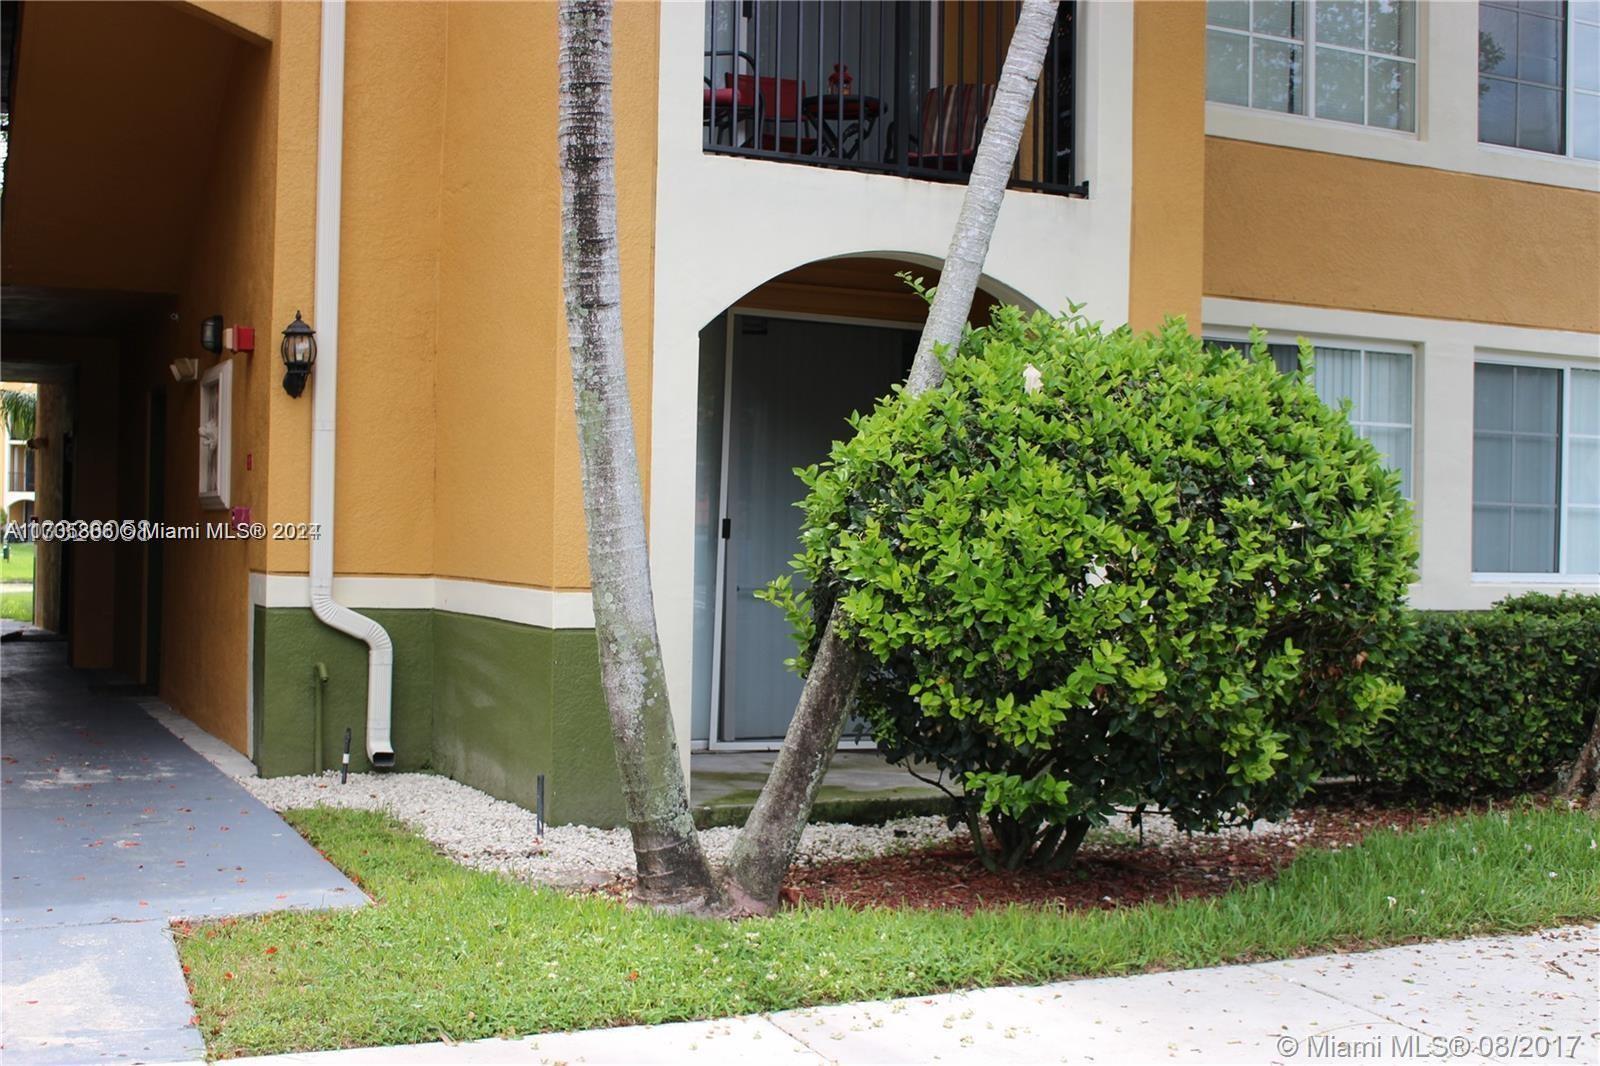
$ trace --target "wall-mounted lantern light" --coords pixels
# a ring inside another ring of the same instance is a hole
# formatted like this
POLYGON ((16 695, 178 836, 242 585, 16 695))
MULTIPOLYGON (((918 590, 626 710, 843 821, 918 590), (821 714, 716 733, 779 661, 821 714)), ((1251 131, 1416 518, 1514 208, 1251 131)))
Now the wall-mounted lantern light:
POLYGON ((294 321, 284 328, 280 352, 286 369, 283 384, 286 393, 292 397, 300 396, 316 358, 315 331, 301 318, 301 313, 297 310, 294 321))

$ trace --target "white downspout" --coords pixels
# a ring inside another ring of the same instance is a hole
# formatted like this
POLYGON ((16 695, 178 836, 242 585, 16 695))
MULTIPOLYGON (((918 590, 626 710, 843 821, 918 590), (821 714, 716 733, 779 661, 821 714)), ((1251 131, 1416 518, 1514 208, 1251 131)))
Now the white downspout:
POLYGON ((384 768, 394 766, 391 726, 393 647, 387 632, 372 620, 336 602, 332 594, 334 559, 335 471, 339 308, 345 24, 345 0, 322 0, 315 248, 315 312, 317 355, 312 385, 311 520, 317 531, 310 548, 310 593, 312 610, 321 622, 368 644, 366 753, 373 767, 384 768))

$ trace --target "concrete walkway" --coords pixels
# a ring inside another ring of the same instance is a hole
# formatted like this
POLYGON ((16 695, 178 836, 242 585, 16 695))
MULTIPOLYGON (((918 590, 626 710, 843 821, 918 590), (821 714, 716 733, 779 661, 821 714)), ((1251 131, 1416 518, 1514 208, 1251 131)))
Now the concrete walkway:
POLYGON ((168 927, 169 920, 253 913, 293 907, 360 906, 363 894, 282 821, 128 698, 106 695, 65 665, 65 643, 5 643, 0 651, 0 712, 3 716, 0 927, 0 1045, 5 1065, 195 1060, 204 1052, 168 927))
POLYGON ((244 1066, 460 1066, 495 1063, 648 1064, 658 1063, 843 1064, 932 1063, 977 1066, 1016 1063, 1293 1063, 1355 1058, 1389 1062, 1597 1062, 1600 1054, 1600 928, 1577 928, 1532 935, 1431 944, 1291 961, 969 992, 879 1003, 853 1004, 723 1020, 552 1034, 518 1040, 376 1048, 234 1060, 244 1066))

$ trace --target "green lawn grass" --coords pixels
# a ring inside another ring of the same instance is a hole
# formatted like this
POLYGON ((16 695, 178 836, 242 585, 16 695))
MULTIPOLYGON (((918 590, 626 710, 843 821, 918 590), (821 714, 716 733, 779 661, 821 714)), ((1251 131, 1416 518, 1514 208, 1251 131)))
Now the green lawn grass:
POLYGON ((15 543, 10 545, 10 558, 0 560, 0 582, 6 583, 25 582, 32 582, 34 578, 35 552, 35 545, 28 543, 15 543))
POLYGON ((378 900, 360 911, 288 913, 180 929, 179 948, 211 1055, 223 1056, 478 1037, 721 1016, 823 1003, 1296 955, 1321 950, 1533 928, 1600 917, 1600 821, 1580 813, 1530 810, 1464 817, 1409 834, 1382 831, 1355 848, 1301 855, 1276 881, 1237 889, 1220 898, 1071 914, 1018 908, 976 914, 808 907, 741 923, 666 917, 599 898, 564 896, 462 868, 380 814, 320 809, 290 813, 290 820, 378 900))
POLYGON ((0 618, 32 623, 33 619, 33 591, 29 589, 21 592, 0 592, 0 618))

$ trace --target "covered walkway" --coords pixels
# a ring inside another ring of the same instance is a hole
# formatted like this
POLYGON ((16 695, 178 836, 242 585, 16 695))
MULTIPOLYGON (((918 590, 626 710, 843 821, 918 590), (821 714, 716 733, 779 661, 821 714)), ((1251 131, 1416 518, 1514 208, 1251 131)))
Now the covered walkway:
POLYGON ((8 1064, 197 1060, 203 1049, 168 928, 171 919, 246 914, 295 907, 360 906, 363 894, 280 819, 143 711, 135 700, 66 665, 64 642, 7 642, 0 656, 0 726, 3 892, 0 902, 0 951, 3 955, 3 1057, 8 1064))

